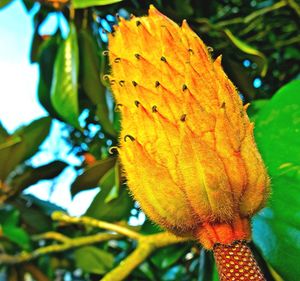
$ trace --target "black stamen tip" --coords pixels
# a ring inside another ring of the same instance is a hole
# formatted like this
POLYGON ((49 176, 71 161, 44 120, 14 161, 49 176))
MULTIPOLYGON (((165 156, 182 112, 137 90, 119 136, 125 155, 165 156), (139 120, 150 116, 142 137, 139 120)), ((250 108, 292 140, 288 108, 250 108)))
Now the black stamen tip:
POLYGON ((194 51, 190 48, 187 50, 192 54, 194 54, 194 51))
POLYGON ((153 113, 157 112, 157 106, 155 105, 153 106, 152 107, 152 111, 153 113))
POLYGON ((140 57, 140 54, 136 54, 134 55, 139 61, 140 57))
POLYGON ((136 140, 135 139, 133 136, 129 135, 125 135, 124 138, 125 143, 128 137, 131 141, 132 141, 136 140))
POLYGON ((136 81, 132 81, 133 86, 136 87, 138 85, 136 81))
POLYGON ((186 114, 184 114, 180 117, 180 121, 185 122, 186 118, 186 114))
POLYGON ((141 22, 140 21, 136 21, 136 26, 140 26, 141 24, 141 22))
POLYGON ((119 84, 122 88, 125 83, 125 81, 124 80, 120 80, 119 83, 119 84))
POLYGON ((160 82, 158 80, 157 82, 156 80, 155 85, 156 88, 160 86, 160 82))
POLYGON ((121 58, 117 57, 119 58, 115 58, 114 61, 115 63, 119 63, 121 60, 121 58))
POLYGON ((168 61, 166 59, 163 55, 161 58, 161 61, 166 62, 168 61))
POLYGON ((139 107, 140 102, 136 100, 134 103, 135 103, 136 107, 139 107))
POLYGON ((225 104, 226 106, 225 102, 222 102, 221 107, 223 109, 225 109, 225 104))
POLYGON ((184 91, 188 89, 187 85, 185 84, 183 84, 182 89, 184 91))

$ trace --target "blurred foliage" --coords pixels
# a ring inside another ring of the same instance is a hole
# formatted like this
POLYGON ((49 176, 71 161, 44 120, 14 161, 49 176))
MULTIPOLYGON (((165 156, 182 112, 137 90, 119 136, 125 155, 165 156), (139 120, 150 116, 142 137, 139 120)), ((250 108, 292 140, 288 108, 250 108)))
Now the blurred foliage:
MULTIPOLYGON (((53 222, 50 213, 63 210, 54 204, 23 193, 25 189, 43 179, 54 179, 70 164, 57 160, 38 167, 32 167, 30 159, 39 152, 39 147, 48 136, 52 118, 64 123, 67 133, 62 133, 74 153, 84 160, 81 166, 76 168, 78 176, 70 187, 70 193, 74 196, 82 191, 98 187, 98 192, 85 214, 91 217, 127 226, 131 218, 141 218, 141 212, 127 190, 115 149, 108 149, 117 145, 120 117, 111 95, 110 88, 105 76, 110 71, 105 53, 107 46, 107 32, 111 32, 117 23, 116 13, 128 19, 131 13, 138 16, 146 14, 150 3, 154 4, 159 10, 180 24, 184 18, 210 48, 213 59, 222 54, 224 68, 240 92, 245 102, 252 102, 248 113, 256 123, 255 132, 258 146, 267 165, 272 179, 273 192, 268 207, 255 217, 253 225, 254 239, 252 246, 259 262, 268 280, 297 281, 300 275, 297 263, 300 257, 300 212, 299 208, 300 178, 300 115, 299 77, 300 63, 300 4, 293 0, 275 1, 270 0, 258 1, 225 0, 221 1, 177 0, 172 1, 160 0, 151 1, 125 0, 98 0, 74 1, 71 5, 62 0, 42 0, 33 17, 33 31, 30 61, 39 65, 38 100, 50 116, 39 119, 11 134, 0 124, 0 252, 13 256, 19 253, 28 253, 43 246, 57 245, 57 240, 33 239, 38 234, 55 232, 64 235, 59 239, 74 239, 97 234, 97 230, 91 227, 53 222), (69 35, 64 39, 59 25, 53 35, 40 35, 40 27, 50 13, 61 14, 69 24, 69 35)), ((117 240, 110 240, 60 252, 54 252, 41 255, 30 261, 6 263, 0 259, 0 267, 7 280, 23 280, 26 272, 30 273, 34 280, 98 280, 132 252, 137 242, 123 237, 117 240)), ((212 255, 193 243, 168 246, 156 252, 132 272, 127 280, 199 280, 218 280, 212 255)), ((145 235, 162 231, 145 219, 135 230, 145 235)), ((29 13, 34 5, 33 0, 22 0, 29 13)), ((1 0, 0 9, 13 1, 1 0)))

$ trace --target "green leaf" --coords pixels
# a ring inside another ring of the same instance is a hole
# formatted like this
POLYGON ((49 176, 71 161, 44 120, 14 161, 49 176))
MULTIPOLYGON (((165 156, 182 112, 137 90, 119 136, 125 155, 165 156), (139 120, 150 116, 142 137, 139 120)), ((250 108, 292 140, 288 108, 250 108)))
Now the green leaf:
POLYGON ((10 241, 12 241, 18 245, 23 249, 27 250, 30 249, 30 239, 28 233, 23 229, 22 228, 11 225, 3 225, 2 228, 3 235, 7 237, 10 241))
POLYGON ((80 65, 80 82, 82 86, 85 93, 92 102, 97 108, 97 116, 102 127, 104 131, 114 137, 117 135, 109 118, 109 112, 106 99, 106 87, 101 83, 100 76, 100 59, 103 60, 104 58, 102 54, 98 48, 97 44, 90 30, 86 29, 81 29, 78 36, 79 43, 80 65))
POLYGON ((2 205, 1 209, 0 210, 0 223, 1 225, 12 226, 16 226, 19 224, 20 216, 20 212, 16 209, 9 205, 2 205))
POLYGON ((114 257, 112 254, 100 249, 93 246, 87 246, 78 249, 74 251, 74 255, 76 264, 76 266, 84 271, 84 272, 98 274, 104 274, 109 271, 113 267, 114 261, 114 257))
POLYGON ((233 34, 229 29, 224 29, 223 31, 227 37, 231 42, 234 45, 243 52, 248 55, 250 55, 259 58, 259 60, 257 62, 260 69, 260 73, 263 78, 266 74, 268 69, 268 64, 267 59, 263 53, 251 46, 246 43, 234 35, 233 34))
POLYGON ((255 100, 251 102, 249 108, 247 109, 247 113, 251 119, 251 121, 256 122, 257 117, 259 116, 259 112, 266 106, 269 101, 270 100, 264 99, 258 99, 260 100, 255 100))
POLYGON ((88 7, 99 6, 107 5, 120 2, 124 0, 84 0, 86 1, 78 0, 73 0, 73 5, 75 9, 88 8, 88 7))
POLYGON ((21 138, 18 136, 11 136, 13 137, 8 137, 7 140, 1 143, 0 144, 0 150, 2 150, 7 149, 16 144, 20 142, 21 142, 21 138))
POLYGON ((0 120, 0 141, 1 143, 9 137, 9 135, 7 131, 2 124, 0 120))
POLYGON ((92 165, 87 167, 85 171, 75 179, 71 186, 71 195, 73 196, 80 192, 81 191, 86 190, 97 187, 99 182, 102 177, 108 170, 114 166, 116 159, 112 157, 107 158, 96 162, 92 165))
POLYGON ((161 269, 165 269, 171 266, 177 262, 187 251, 190 247, 185 245, 172 245, 174 246, 169 246, 159 250, 153 256, 152 254, 151 260, 156 266, 157 267, 161 269))
POLYGON ((105 199, 105 203, 109 203, 111 201, 115 199, 119 196, 120 190, 121 181, 120 176, 120 167, 118 162, 117 161, 114 167, 115 173, 115 183, 111 190, 105 199))
POLYGON ((300 97, 299 93, 300 85, 300 80, 296 80, 281 88, 262 109, 256 118, 255 131, 255 136, 257 143, 271 175, 277 175, 282 173, 282 168, 285 166, 300 166, 300 155, 299 151, 300 143, 300 97))
POLYGON ((49 216, 51 216, 53 212, 58 211, 62 212, 66 212, 66 210, 59 206, 55 204, 48 201, 42 200, 33 195, 29 194, 25 195, 23 195, 22 198, 26 199, 26 200, 28 203, 38 207, 42 210, 42 212, 48 215, 49 216))
POLYGON ((0 9, 4 8, 6 6, 12 2, 14 1, 12 0, 1 0, 0 3, 0 9))
POLYGON ((43 117, 34 121, 30 124, 17 130, 11 137, 14 138, 21 138, 21 141, 7 148, 0 151, 0 179, 5 180, 9 173, 18 165, 27 159, 31 157, 37 152, 39 147, 48 135, 50 130, 51 122, 51 118, 47 117, 43 117))
POLYGON ((22 172, 22 174, 14 176, 8 184, 19 191, 21 191, 34 184, 41 180, 47 180, 52 179, 58 176, 67 166, 68 165, 64 162, 56 160, 47 164, 35 168, 28 166, 27 165, 26 170, 22 172))
POLYGON ((285 281, 295 281, 299 279, 300 273, 300 269, 297 262, 300 255, 300 244, 299 240, 300 232, 300 214, 299 210, 300 202, 300 155, 299 151, 300 143, 300 98, 299 94, 300 80, 296 80, 282 87, 261 110, 256 117, 256 125, 255 134, 258 147, 267 166, 271 177, 272 185, 272 193, 267 207, 256 216, 253 222, 253 237, 254 241, 261 251, 263 255, 270 264, 285 281))
POLYGON ((87 211, 85 215, 101 220, 112 221, 117 221, 122 219, 126 219, 129 217, 131 208, 133 207, 133 202, 125 188, 121 188, 119 195, 116 199, 106 202, 106 198, 115 184, 115 170, 116 169, 112 168, 101 178, 100 183, 101 190, 95 197, 87 211))
POLYGON ((55 35, 48 38, 44 40, 39 49, 38 55, 39 71, 40 75, 38 85, 38 98, 40 103, 51 116, 60 120, 61 120, 54 108, 51 102, 51 88, 53 77, 54 64, 55 60, 58 50, 60 43, 61 45, 62 39, 59 30, 55 35))
MULTIPOLYGON (((49 215, 47 214, 51 212, 51 208, 42 208, 36 204, 35 199, 34 201, 34 196, 30 195, 22 195, 13 199, 10 203, 16 208, 20 211, 21 218, 22 224, 25 228, 30 230, 30 233, 40 233, 52 230, 52 221, 49 215)), ((53 204, 48 202, 51 206, 53 210, 53 204)), ((59 209, 62 210, 62 208, 59 209)))
POLYGON ((53 106, 55 110, 63 120, 78 129, 80 129, 78 119, 79 115, 78 94, 78 82, 79 60, 78 46, 76 30, 74 23, 70 23, 70 31, 68 36, 64 42, 60 46, 55 60, 52 84, 51 91, 51 101, 53 106))

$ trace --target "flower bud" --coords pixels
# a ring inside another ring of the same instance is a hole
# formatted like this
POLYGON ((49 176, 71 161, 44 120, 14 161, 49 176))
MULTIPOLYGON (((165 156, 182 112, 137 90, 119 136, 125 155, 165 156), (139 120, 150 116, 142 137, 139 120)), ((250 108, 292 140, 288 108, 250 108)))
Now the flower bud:
POLYGON ((236 240, 250 240, 250 217, 263 207, 269 192, 269 179, 253 138, 253 125, 249 120, 236 89, 223 71, 220 57, 213 61, 206 47, 200 38, 193 32, 185 21, 179 26, 151 6, 147 17, 134 17, 127 21, 121 18, 115 32, 109 36, 109 56, 111 67, 110 84, 122 116, 122 126, 119 153, 131 192, 143 210, 154 222, 178 235, 190 235, 199 240, 208 250, 216 243, 229 244, 236 240))

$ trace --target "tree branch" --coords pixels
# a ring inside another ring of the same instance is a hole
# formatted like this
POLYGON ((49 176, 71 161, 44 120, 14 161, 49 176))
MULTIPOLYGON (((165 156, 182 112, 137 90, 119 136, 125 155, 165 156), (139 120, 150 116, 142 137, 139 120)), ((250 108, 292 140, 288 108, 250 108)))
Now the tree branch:
POLYGON ((83 246, 97 243, 113 239, 118 239, 122 236, 120 235, 105 233, 101 233, 84 237, 73 238, 73 239, 69 238, 69 240, 65 240, 64 243, 51 245, 39 248, 31 252, 23 252, 16 255, 0 254, 0 264, 14 264, 23 263, 34 259, 46 254, 61 252, 71 249, 83 246))
POLYGON ((176 236, 168 232, 163 232, 165 233, 160 233, 147 236, 144 236, 139 239, 138 247, 126 258, 116 267, 102 278, 101 281, 119 281, 123 280, 138 266, 144 261, 156 250, 163 247, 170 245, 184 242, 190 240, 189 238, 185 238, 176 236))
POLYGON ((112 231, 120 234, 132 239, 137 240, 142 236, 138 233, 126 227, 110 223, 103 221, 98 220, 88 217, 82 216, 84 217, 72 217, 68 215, 65 213, 58 211, 54 212, 53 211, 52 218, 53 220, 58 221, 69 223, 82 224, 95 227, 112 231))

